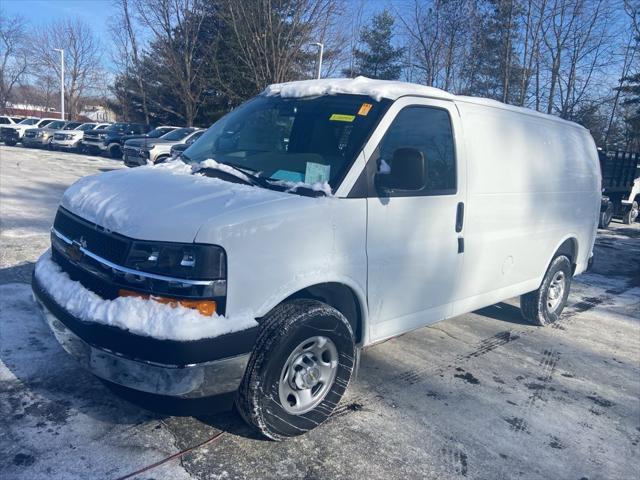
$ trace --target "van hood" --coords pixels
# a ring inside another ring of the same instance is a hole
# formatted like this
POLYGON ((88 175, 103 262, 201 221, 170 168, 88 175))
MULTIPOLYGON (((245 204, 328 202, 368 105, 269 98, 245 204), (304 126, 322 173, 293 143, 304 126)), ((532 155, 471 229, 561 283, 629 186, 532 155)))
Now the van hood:
POLYGON ((154 166, 118 170, 82 178, 67 189, 60 205, 77 216, 111 231, 136 239, 181 242, 193 242, 201 226, 206 222, 210 224, 218 219, 222 222, 239 222, 252 211, 269 203, 278 202, 296 202, 314 200, 293 194, 265 189, 255 186, 233 183, 192 173, 191 168, 179 160, 154 166))

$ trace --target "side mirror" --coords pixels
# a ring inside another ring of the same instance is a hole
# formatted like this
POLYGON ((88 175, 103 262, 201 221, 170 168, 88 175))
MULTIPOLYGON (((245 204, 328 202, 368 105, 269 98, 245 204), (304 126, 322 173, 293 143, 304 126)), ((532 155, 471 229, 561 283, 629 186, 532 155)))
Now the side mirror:
POLYGON ((414 148, 408 147, 404 147, 394 150, 392 164, 388 173, 377 172, 374 180, 376 188, 384 194, 388 195, 390 191, 404 191, 409 192, 418 191, 424 188, 426 181, 427 168, 424 156, 422 152, 414 148))

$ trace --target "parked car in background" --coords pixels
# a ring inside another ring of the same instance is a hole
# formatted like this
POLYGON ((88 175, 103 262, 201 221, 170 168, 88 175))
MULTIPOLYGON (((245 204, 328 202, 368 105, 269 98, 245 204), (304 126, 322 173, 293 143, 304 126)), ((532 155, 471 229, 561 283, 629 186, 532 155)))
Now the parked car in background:
POLYGON ((136 138, 157 138, 179 127, 165 126, 159 127, 149 131, 149 127, 143 124, 123 122, 117 122, 104 129, 97 129, 85 132, 83 141, 89 153, 95 154, 107 152, 111 158, 120 158, 122 154, 122 148, 126 140, 136 138))
POLYGON ((4 142, 7 146, 13 146, 17 144, 20 140, 19 135, 17 130, 9 128, 4 129, 4 132, 0 127, 0 141, 4 142))
POLYGON ((198 130, 183 143, 179 143, 172 146, 170 152, 170 158, 173 159, 177 158, 199 138, 201 137, 206 130, 198 130))
MULTIPOLYGON (((557 322, 566 305, 573 277, 586 271, 592 262, 601 193, 601 178, 595 142, 586 128, 556 117, 486 99, 459 96, 428 86, 357 78, 291 82, 273 86, 219 120, 181 155, 186 165, 111 171, 79 180, 65 192, 52 228, 51 247, 36 263, 32 289, 57 340, 80 364, 104 380, 144 392, 186 398, 225 394, 234 399, 243 418, 266 437, 281 440, 306 433, 330 417, 343 395, 357 366, 361 349, 433 323, 519 296, 522 317, 538 327, 557 322)), ((389 359, 389 369, 402 368, 401 359, 389 359)))
POLYGON ((79 122, 69 122, 62 120, 56 120, 58 121, 53 121, 42 127, 26 129, 22 139, 22 144, 26 147, 43 147, 50 148, 51 141, 53 140, 53 135, 55 131, 60 130, 71 124, 78 126, 79 122))
MULTIPOLYGON (((192 127, 186 127, 174 130, 157 139, 138 139, 128 140, 125 144, 123 151, 123 157, 125 165, 132 167, 140 166, 145 164, 150 161, 152 163, 160 163, 170 157, 171 153, 171 147, 179 143, 184 143, 190 140, 191 137, 197 134, 201 135, 203 131, 192 127)), ((189 143, 193 143, 194 140, 189 143)))
POLYGON ((82 123, 71 128, 67 125, 62 129, 54 132, 52 141, 51 142, 51 147, 55 149, 74 150, 77 152, 82 152, 82 141, 85 131, 92 130, 96 128, 99 125, 95 123, 82 123))
POLYGON ((12 117, 4 116, 0 116, 0 125, 8 125, 17 123, 12 117))
POLYGON ((128 135, 124 136, 120 139, 120 143, 123 148, 126 142, 130 140, 139 139, 155 139, 160 138, 169 133, 177 129, 182 128, 177 126, 158 126, 151 130, 147 133, 140 135, 128 135))
POLYGON ((8 124, 0 127, 0 141, 3 141, 7 145, 12 146, 21 141, 27 129, 36 128, 41 128, 54 121, 58 121, 60 120, 49 118, 26 118, 15 124, 8 124), (9 132, 12 128, 17 134, 17 141, 14 132, 9 132))

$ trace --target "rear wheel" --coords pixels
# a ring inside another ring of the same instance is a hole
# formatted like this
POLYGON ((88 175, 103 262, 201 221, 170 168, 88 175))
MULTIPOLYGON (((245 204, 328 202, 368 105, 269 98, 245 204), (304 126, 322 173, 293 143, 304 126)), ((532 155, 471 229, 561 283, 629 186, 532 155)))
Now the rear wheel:
POLYGON ((354 365, 355 349, 353 332, 347 319, 337 310, 319 301, 300 299, 284 303, 277 307, 265 318, 236 399, 237 408, 245 420, 265 436, 274 440, 281 440, 303 434, 325 421, 339 402, 349 382, 354 365))
POLYGON ((598 226, 602 229, 606 229, 609 225, 612 219, 613 215, 613 203, 609 202, 605 210, 601 211, 598 226))
POLYGON ((18 143, 14 140, 6 140, 5 143, 8 146, 14 146, 18 143))
POLYGON ((638 213, 639 209, 637 200, 636 202, 635 200, 630 207, 626 210, 623 216, 623 223, 626 224, 632 224, 638 217, 638 213))
POLYGON ((559 317, 566 304, 570 288, 572 273, 571 263, 568 257, 560 255, 553 259, 547 271, 540 287, 536 290, 521 296, 520 302, 521 308, 521 312, 524 318, 535 325, 544 326, 555 322, 559 317))

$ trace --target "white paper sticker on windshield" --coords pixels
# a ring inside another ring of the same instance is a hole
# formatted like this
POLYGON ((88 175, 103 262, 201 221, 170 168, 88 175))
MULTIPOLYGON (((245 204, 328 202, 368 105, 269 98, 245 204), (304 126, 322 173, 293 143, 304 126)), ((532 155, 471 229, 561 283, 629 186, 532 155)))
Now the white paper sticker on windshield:
POLYGON ((330 165, 327 165, 310 162, 306 162, 305 183, 309 184, 322 183, 328 182, 330 174, 330 165))

